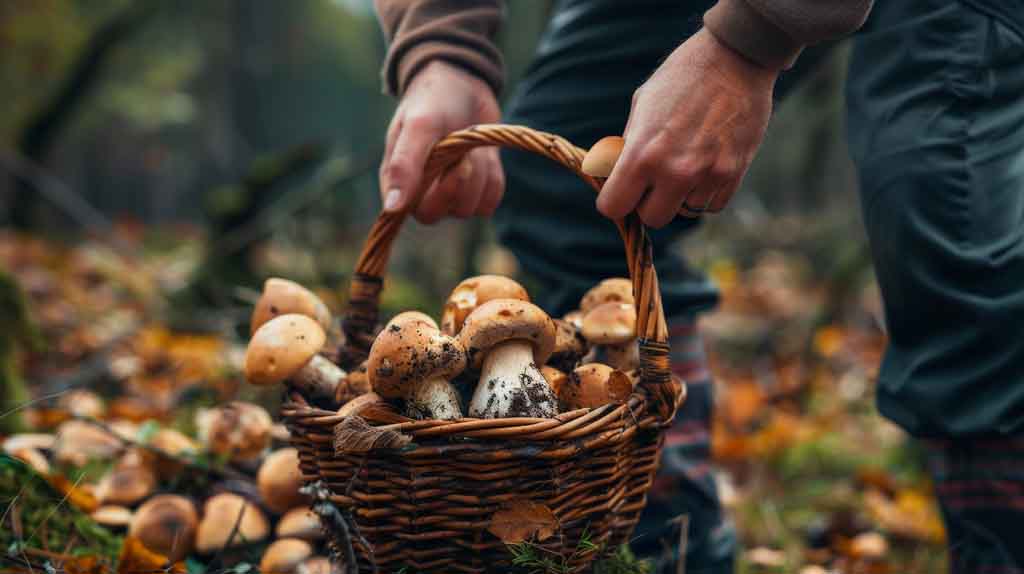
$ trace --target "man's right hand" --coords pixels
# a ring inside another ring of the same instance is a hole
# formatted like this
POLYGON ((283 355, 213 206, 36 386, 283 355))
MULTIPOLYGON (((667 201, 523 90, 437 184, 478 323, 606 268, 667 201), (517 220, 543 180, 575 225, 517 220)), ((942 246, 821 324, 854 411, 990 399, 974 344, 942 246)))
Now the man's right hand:
MULTIPOLYGON (((379 175, 384 211, 397 212, 407 208, 422 184, 423 169, 430 151, 435 143, 452 132, 480 123, 494 123, 500 120, 500 109, 494 93, 487 84, 470 73, 442 61, 433 61, 418 72, 406 89, 388 129, 385 152, 379 175)), ((422 223, 433 224, 447 215, 465 218, 475 215, 490 216, 498 206, 504 191, 504 176, 496 147, 473 149, 461 163, 423 193, 414 212, 415 218, 422 223)))

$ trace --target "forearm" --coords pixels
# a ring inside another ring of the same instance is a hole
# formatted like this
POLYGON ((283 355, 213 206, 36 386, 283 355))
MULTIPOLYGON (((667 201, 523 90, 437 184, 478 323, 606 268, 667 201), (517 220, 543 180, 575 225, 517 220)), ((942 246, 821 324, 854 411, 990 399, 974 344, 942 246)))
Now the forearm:
POLYGON ((765 67, 780 70, 790 67, 805 46, 842 37, 855 31, 863 24, 874 0, 721 0, 705 14, 705 25, 716 38, 751 60, 765 67))
POLYGON ((504 73, 503 60, 494 40, 503 19, 503 0, 374 0, 379 20, 389 45, 382 73, 385 90, 392 95, 402 95, 414 76, 430 61, 442 60, 467 70, 484 80, 498 94, 503 88, 504 73))

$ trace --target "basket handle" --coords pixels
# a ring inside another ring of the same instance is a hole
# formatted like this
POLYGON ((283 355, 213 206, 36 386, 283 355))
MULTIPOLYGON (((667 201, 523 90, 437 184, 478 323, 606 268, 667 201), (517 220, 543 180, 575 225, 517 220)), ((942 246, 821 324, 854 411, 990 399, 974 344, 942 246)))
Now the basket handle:
MULTIPOLYGON (((679 391, 670 381, 668 335, 657 276, 654 268, 651 243, 643 225, 634 213, 615 223, 625 244, 628 269, 632 280, 636 308, 641 368, 640 386, 654 402, 654 410, 662 421, 669 421, 674 414, 679 391)), ((475 148, 486 146, 502 146, 537 153, 565 166, 599 192, 604 182, 583 173, 580 166, 585 152, 561 137, 521 126, 490 124, 476 126, 452 133, 435 144, 425 164, 423 183, 417 195, 417 199, 432 182, 458 164, 466 153, 475 148)), ((375 336, 383 278, 393 243, 406 217, 418 201, 412 201, 406 210, 396 213, 380 213, 369 233, 350 282, 348 310, 342 323, 348 351, 357 356, 366 357, 375 336)))

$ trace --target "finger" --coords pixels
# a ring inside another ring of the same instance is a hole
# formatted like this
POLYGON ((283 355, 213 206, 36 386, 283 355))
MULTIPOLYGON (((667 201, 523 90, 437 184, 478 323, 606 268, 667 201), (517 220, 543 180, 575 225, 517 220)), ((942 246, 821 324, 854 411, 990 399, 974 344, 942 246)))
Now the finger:
POLYGON ((741 185, 742 177, 737 177, 721 186, 709 203, 707 208, 707 212, 712 213, 718 213, 727 205, 741 185))
POLYGON ((493 215, 500 204, 505 190, 505 177, 502 165, 499 158, 497 150, 489 149, 487 151, 487 169, 486 167, 487 180, 481 200, 476 212, 478 216, 489 217, 493 215))
POLYGON ((441 136, 439 124, 431 118, 421 117, 405 118, 398 133, 391 156, 386 164, 382 166, 382 188, 384 195, 384 211, 395 212, 405 209, 414 198, 421 184, 424 165, 432 147, 441 136))
POLYGON ((451 213, 456 217, 464 219, 474 215, 481 201, 487 179, 487 167, 486 156, 482 155, 483 150, 478 149, 470 152, 465 160, 470 166, 470 173, 467 180, 462 181, 457 191, 451 213))
POLYGON ((473 168, 471 162, 465 157, 445 173, 441 177, 423 196, 415 210, 415 216, 421 223, 430 224, 435 223, 453 211, 459 187, 471 177, 473 168))
POLYGON ((597 199, 597 209, 605 216, 614 219, 620 219, 635 209, 642 198, 645 188, 648 183, 645 173, 648 162, 644 161, 643 157, 651 152, 646 151, 650 144, 641 152, 637 146, 630 146, 630 140, 626 140, 624 148, 607 181, 604 185, 597 199))
POLYGON ((641 220, 648 226, 656 229, 665 226, 673 220, 679 211, 688 192, 689 191, 678 187, 671 187, 677 184, 673 181, 663 181, 650 190, 639 204, 637 212, 641 220))

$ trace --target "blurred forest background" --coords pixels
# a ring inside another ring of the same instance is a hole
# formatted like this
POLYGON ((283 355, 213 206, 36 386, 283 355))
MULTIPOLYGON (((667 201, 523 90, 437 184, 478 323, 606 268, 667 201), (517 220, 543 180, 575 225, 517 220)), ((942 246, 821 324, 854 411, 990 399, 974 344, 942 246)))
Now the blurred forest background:
MULTIPOLYGON (((95 360, 117 356, 126 341, 137 355, 157 344, 181 362, 207 353, 230 358, 245 341, 248 312, 264 278, 282 275, 318 289, 335 312, 343 309, 346 279, 379 206, 376 170, 394 101, 382 95, 378 71, 385 47, 369 0, 6 0, 0 4, 0 78, 5 104, 0 123, 0 262, 28 295, 30 315, 47 342, 44 352, 22 342, 17 363, 36 397, 116 376, 116 369, 95 373, 95 360), (76 290, 71 305, 59 299, 77 281, 104 286, 103 297, 76 290), (98 329, 127 315, 120 328, 98 329)), ((816 71, 777 109, 767 140, 734 203, 679 247, 723 287, 723 308, 703 320, 714 364, 719 407, 714 438, 726 501, 736 516, 745 545, 743 572, 789 572, 804 564, 828 564, 844 572, 939 572, 941 530, 916 448, 874 412, 870 387, 886 340, 858 210, 855 176, 844 143, 843 96, 847 51, 841 44, 818 63, 816 71)), ((435 312, 458 279, 480 272, 517 273, 514 258, 494 243, 486 221, 473 220, 426 228, 411 223, 399 243, 385 295, 385 313, 413 307, 435 312)), ((552 7, 548 0, 509 0, 502 40, 512 86, 527 65, 552 7)), ((272 404, 275 399, 238 385, 238 369, 190 375, 215 388, 218 399, 244 396, 272 404)), ((144 411, 163 421, 183 420, 174 398, 144 411)))

